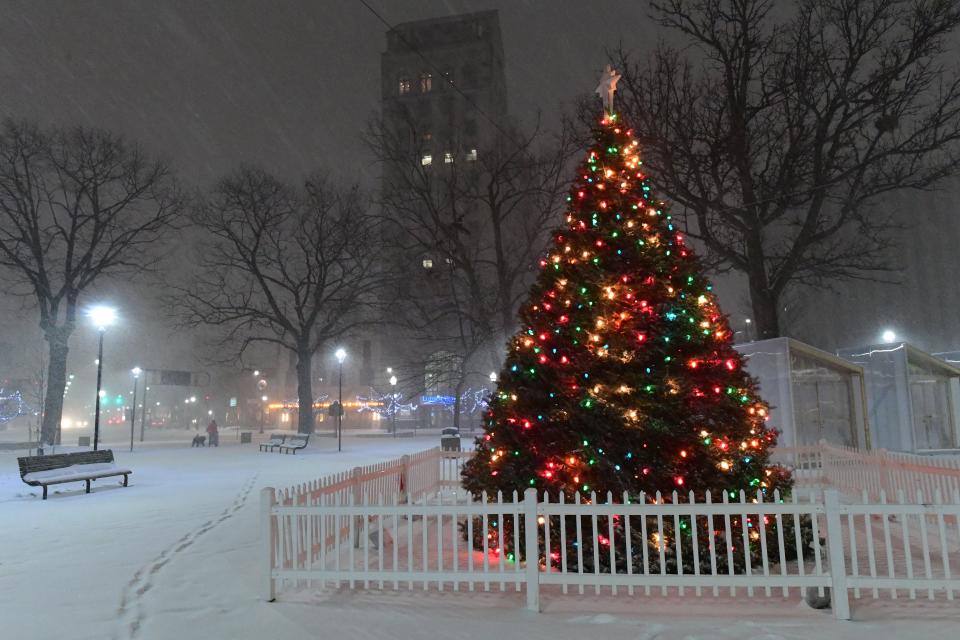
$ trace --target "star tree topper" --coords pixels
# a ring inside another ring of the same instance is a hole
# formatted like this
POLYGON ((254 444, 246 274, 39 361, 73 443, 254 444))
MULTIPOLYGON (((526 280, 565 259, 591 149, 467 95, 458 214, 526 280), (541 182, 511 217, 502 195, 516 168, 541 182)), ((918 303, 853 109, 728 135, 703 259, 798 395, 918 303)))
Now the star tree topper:
POLYGON ((609 113, 613 113, 614 94, 616 90, 616 85, 622 76, 608 64, 605 69, 602 75, 601 80, 595 91, 602 99, 605 110, 609 113))

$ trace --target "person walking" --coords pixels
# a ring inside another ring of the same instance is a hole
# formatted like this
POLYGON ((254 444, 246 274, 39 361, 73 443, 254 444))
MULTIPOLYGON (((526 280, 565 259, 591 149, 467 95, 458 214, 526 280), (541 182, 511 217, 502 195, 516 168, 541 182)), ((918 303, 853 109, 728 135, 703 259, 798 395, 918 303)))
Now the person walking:
POLYGON ((219 441, 218 434, 218 426, 215 420, 213 418, 208 425, 206 429, 208 436, 208 446, 218 446, 219 441))

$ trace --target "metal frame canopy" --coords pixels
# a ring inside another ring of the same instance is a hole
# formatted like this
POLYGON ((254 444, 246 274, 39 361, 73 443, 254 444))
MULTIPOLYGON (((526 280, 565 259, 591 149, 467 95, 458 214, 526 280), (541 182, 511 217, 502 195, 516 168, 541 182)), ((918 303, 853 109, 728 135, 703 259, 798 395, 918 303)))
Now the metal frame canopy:
POLYGON ((945 360, 930 354, 906 342, 896 342, 838 350, 838 356, 864 367, 870 422, 873 428, 873 445, 888 450, 928 453, 957 451, 960 440, 960 369, 945 360))
POLYGON ((871 435, 866 411, 867 405, 863 368, 833 354, 791 338, 783 337, 735 345, 736 349, 747 358, 746 369, 759 381, 761 397, 771 405, 771 424, 781 431, 778 447, 785 448, 817 444, 821 439, 834 444, 866 449, 871 447, 871 435))

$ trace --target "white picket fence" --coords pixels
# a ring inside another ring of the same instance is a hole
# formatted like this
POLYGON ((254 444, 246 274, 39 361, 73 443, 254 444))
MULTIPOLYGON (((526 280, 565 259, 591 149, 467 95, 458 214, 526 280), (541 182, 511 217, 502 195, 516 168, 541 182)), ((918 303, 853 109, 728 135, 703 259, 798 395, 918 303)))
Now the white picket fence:
MULTIPOLYGON (((834 614, 849 619, 849 598, 916 598, 918 594, 951 600, 960 588, 960 491, 900 492, 890 502, 883 487, 873 499, 873 485, 861 485, 858 499, 842 499, 839 490, 796 492, 786 500, 725 493, 697 502, 693 495, 643 496, 631 503, 627 496, 569 502, 529 490, 522 496, 484 496, 478 501, 458 489, 460 464, 470 454, 433 450, 279 492, 262 490, 263 561, 262 596, 272 601, 279 590, 310 585, 373 589, 525 590, 528 607, 538 611, 541 587, 563 594, 649 595, 654 591, 692 597, 745 594, 787 598, 808 588, 831 589, 834 614), (536 563, 516 560, 524 549, 536 549, 536 563)), ((835 478, 852 485, 857 465, 828 451, 819 451, 821 479, 835 478)))
POLYGON ((947 497, 960 491, 960 456, 920 455, 879 450, 865 451, 822 442, 818 445, 792 448, 779 448, 774 451, 773 460, 793 468, 795 481, 800 485, 828 487, 859 495, 865 490, 872 500, 879 500, 881 492, 891 497, 903 493, 911 498, 921 491, 928 496, 933 496, 937 490, 947 497))

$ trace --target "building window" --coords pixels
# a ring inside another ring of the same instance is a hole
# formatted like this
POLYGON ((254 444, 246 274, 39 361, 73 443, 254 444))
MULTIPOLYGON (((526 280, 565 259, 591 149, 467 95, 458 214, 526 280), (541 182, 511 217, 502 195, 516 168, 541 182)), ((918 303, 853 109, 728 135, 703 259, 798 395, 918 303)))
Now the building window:
POLYGON ((450 152, 445 152, 444 155, 444 163, 447 164, 453 163, 453 154, 450 152))
POLYGON ((432 73, 421 73, 420 76, 420 93, 428 93, 432 91, 432 73))
POLYGON ((478 155, 477 150, 478 149, 474 148, 468 151, 466 155, 466 160, 469 161, 476 161, 478 155))
POLYGON ((423 268, 428 270, 433 268, 433 263, 432 259, 428 258, 424 258, 422 261, 422 266, 423 268))
POLYGON ((432 164, 432 155, 430 154, 424 154, 421 158, 421 165, 424 166, 428 166, 432 164))
POLYGON ((399 80, 399 84, 398 89, 399 95, 405 95, 410 93, 412 89, 412 83, 410 79, 406 77, 401 77, 399 80))

